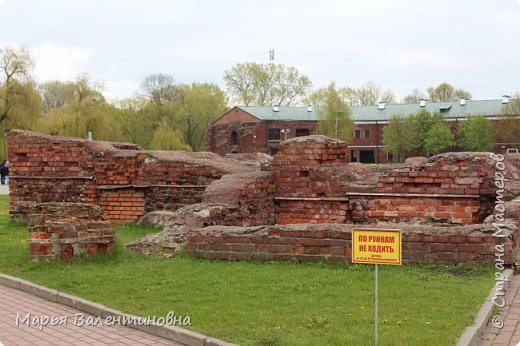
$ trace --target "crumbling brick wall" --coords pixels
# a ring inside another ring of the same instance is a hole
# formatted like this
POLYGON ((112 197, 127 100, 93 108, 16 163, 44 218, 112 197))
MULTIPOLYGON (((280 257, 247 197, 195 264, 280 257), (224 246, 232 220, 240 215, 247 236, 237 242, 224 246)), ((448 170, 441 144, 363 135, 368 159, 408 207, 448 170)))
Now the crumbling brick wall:
POLYGON ((66 203, 51 202, 36 205, 30 212, 29 217, 30 240, 29 247, 29 258, 34 261, 57 259, 65 260, 80 256, 88 256, 98 254, 106 254, 115 250, 115 235, 110 226, 110 221, 99 206, 82 203, 66 203))
POLYGON ((344 223, 348 221, 348 198, 346 198, 346 188, 342 185, 341 174, 346 165, 347 157, 347 146, 345 142, 320 135, 300 137, 283 142, 280 146, 280 150, 274 157, 271 169, 274 173, 276 196, 276 223, 280 224, 301 223, 344 223))
POLYGON ((178 185, 170 187, 162 186, 155 186, 144 189, 145 213, 158 210, 175 210, 183 206, 198 203, 202 200, 203 194, 208 185, 178 185))
POLYGON ((486 153, 446 153, 378 176, 362 165, 348 164, 348 148, 344 142, 319 135, 295 138, 282 143, 272 162, 264 160, 262 165, 255 165, 244 159, 223 158, 213 153, 199 153, 144 151, 136 146, 41 135, 23 131, 11 131, 8 138, 11 167, 11 214, 13 218, 23 217, 32 206, 39 202, 54 201, 87 202, 102 205, 111 219, 118 222, 135 220, 147 212, 155 210, 175 210, 179 207, 202 202, 229 203, 231 194, 224 191, 217 200, 208 197, 209 185, 228 174, 232 174, 221 182, 221 186, 239 191, 235 202, 248 224, 343 223, 408 222, 466 224, 478 222, 491 213, 494 195, 493 184, 493 163, 486 153), (259 172, 260 167, 266 176, 247 177, 248 172, 259 172))
POLYGON ((33 206, 42 202, 84 202, 102 205, 110 219, 115 222, 133 221, 144 215, 148 211, 166 209, 174 210, 181 206, 201 202, 204 189, 213 181, 220 179, 224 174, 254 171, 260 168, 249 165, 245 165, 234 159, 224 158, 212 153, 196 153, 152 151, 143 151, 136 145, 121 143, 112 143, 43 135, 26 131, 13 130, 8 133, 8 154, 10 162, 10 214, 13 219, 24 218, 33 206))
POLYGON ((492 212, 495 190, 493 189, 494 177, 493 161, 489 157, 489 153, 446 153, 434 156, 417 164, 412 164, 404 168, 391 171, 381 176, 378 181, 377 188, 371 193, 348 193, 351 205, 351 219, 355 222, 373 222, 377 221, 404 222, 416 221, 464 224, 478 223, 492 212))
POLYGON ((275 156, 270 169, 274 172, 276 191, 276 223, 281 224, 308 223, 341 223, 408 222, 432 222, 462 224, 469 224, 481 221, 491 213, 494 195, 493 161, 489 157, 489 153, 449 153, 438 155, 419 163, 385 173, 380 176, 352 177, 352 172, 357 166, 346 164, 347 148, 345 143, 322 136, 310 136, 288 140, 282 144, 280 150, 275 156), (366 186, 353 186, 352 181, 367 180, 366 186))
POLYGON ((8 147, 10 166, 10 190, 11 214, 15 219, 25 215, 36 203, 48 201, 63 201, 96 203, 96 198, 93 158, 86 146, 80 145, 80 141, 72 139, 65 142, 51 136, 33 136, 29 134, 18 136, 16 131, 11 131, 8 138, 8 147))
POLYGON ((479 216, 482 210, 478 198, 460 196, 422 196, 418 195, 414 196, 389 196, 373 194, 361 194, 350 195, 351 219, 354 223, 372 223, 380 221, 393 222, 406 222, 415 221, 431 223, 446 223, 465 224, 478 223, 481 219, 479 216))
MULTIPOLYGON (((351 263, 351 232, 355 225, 305 225, 284 225, 249 227, 212 226, 195 230, 187 235, 185 247, 186 251, 202 258, 233 260, 283 260, 296 259, 300 261, 342 263, 351 263)), ((404 263, 431 263, 447 265, 474 265, 495 262, 496 244, 503 244, 505 252, 502 258, 507 266, 514 263, 514 252, 518 229, 514 224, 509 224, 508 236, 503 238, 493 236, 493 228, 492 224, 480 225, 464 225, 448 227, 417 225, 387 224, 385 225, 367 225, 367 227, 378 228, 400 228, 403 234, 402 255, 404 263)))
POLYGON ((219 203, 237 206, 237 210, 233 225, 248 226, 274 224, 275 220, 274 195, 275 195, 274 178, 272 172, 266 171, 259 171, 240 174, 231 174, 223 176, 220 180, 213 182, 205 191, 202 199, 204 203, 219 203))
MULTIPOLYGON (((249 259, 276 260, 296 259, 306 261, 350 262, 351 250, 350 233, 353 227, 376 228, 395 228, 403 230, 403 257, 405 262, 465 265, 495 262, 496 244, 504 244, 506 264, 513 264, 519 241, 517 224, 518 200, 509 201, 508 233, 506 238, 494 237, 492 223, 482 223, 484 217, 492 213, 494 198, 494 167, 488 153, 446 153, 377 175, 360 164, 346 164, 347 148, 343 142, 322 136, 310 136, 285 141, 270 165, 264 165, 261 172, 225 175, 206 189, 203 196, 204 204, 193 206, 193 217, 200 219, 207 216, 203 227, 192 227, 182 222, 190 219, 190 207, 184 207, 172 220, 172 225, 156 235, 150 236, 131 245, 136 253, 159 253, 174 256, 184 244, 187 251, 201 257, 232 260, 249 259), (273 226, 269 215, 276 217, 273 226)), ((518 195, 518 190, 508 189, 510 195, 518 195)))

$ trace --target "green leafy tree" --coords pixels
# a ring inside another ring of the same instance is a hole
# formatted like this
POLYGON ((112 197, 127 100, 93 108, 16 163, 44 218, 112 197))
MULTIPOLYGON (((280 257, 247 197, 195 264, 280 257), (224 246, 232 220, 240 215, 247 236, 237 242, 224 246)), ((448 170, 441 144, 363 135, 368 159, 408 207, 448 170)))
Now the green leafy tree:
POLYGON ((469 151, 488 151, 493 149, 495 141, 494 137, 492 121, 483 116, 469 116, 466 121, 461 122, 459 133, 461 137, 462 146, 469 151))
MULTIPOLYGON (((9 47, 0 48, 0 125, 2 129, 13 128, 26 129, 31 130, 36 126, 41 110, 41 101, 40 97, 30 73, 34 65, 30 52, 24 48, 17 49, 9 47)), ((0 145, 5 148, 4 136, 0 136, 0 145)), ((5 150, 1 150, 0 156, 1 160, 5 158, 5 150)))
POLYGON ((34 65, 32 58, 29 52, 26 48, 15 49, 10 47, 0 49, 0 114, 0 123, 13 118, 17 108, 23 107, 24 103, 24 98, 30 99, 32 97, 31 93, 34 88, 32 84, 30 73, 34 65))
POLYGON ((114 141, 124 141, 125 139, 122 133, 121 124, 117 116, 119 110, 109 104, 106 104, 84 109, 62 108, 52 111, 46 118, 42 118, 39 128, 39 131, 53 135, 74 136, 72 137, 86 138, 89 132, 92 132, 93 138, 97 140, 114 141))
POLYGON ((312 94, 309 99, 318 117, 318 123, 317 132, 321 134, 348 142, 352 139, 352 132, 355 126, 350 114, 350 109, 340 96, 334 82, 331 82, 328 87, 319 89, 312 94))
POLYGON ((41 104, 40 98, 30 74, 34 64, 29 51, 25 48, 16 49, 9 47, 0 49, 0 122, 5 127, 16 127, 24 129, 31 129, 36 122, 40 114, 41 104))
MULTIPOLYGON (((6 93, 10 93, 6 97, 7 101, 6 112, 1 123, 4 128, 14 128, 32 130, 37 124, 41 111, 41 100, 35 85, 32 81, 21 83, 17 81, 11 81, 6 93)), ((5 91, 4 87, 0 87, 0 95, 5 91)))
POLYGON ((453 145, 453 135, 443 116, 439 113, 433 114, 433 115, 424 109, 409 117, 414 124, 417 134, 414 145, 414 150, 421 154, 428 156, 431 154, 440 152, 443 149, 453 145), (440 137, 435 138, 436 134, 440 137))
POLYGON ((121 123, 118 119, 119 110, 106 102, 101 92, 101 83, 92 82, 87 75, 79 75, 75 81, 67 82, 54 82, 52 87, 43 90, 53 90, 53 95, 52 102, 47 102, 48 105, 55 106, 58 108, 49 108, 45 116, 40 119, 40 124, 39 129, 43 132, 55 135, 61 135, 78 137, 83 138, 87 137, 89 130, 93 133, 93 139, 113 141, 125 140, 121 128, 121 123))
POLYGON ((180 132, 183 136, 184 142, 196 151, 204 150, 204 143, 206 134, 212 122, 226 111, 226 98, 225 94, 216 84, 208 83, 193 83, 190 85, 182 85, 180 88, 181 97, 175 111, 174 122, 171 126, 180 132))
POLYGON ((38 85, 38 90, 41 96, 42 104, 42 115, 46 115, 48 113, 53 110, 58 109, 66 105, 70 101, 68 87, 67 83, 62 82, 57 80, 55 81, 49 81, 42 83, 38 85))
POLYGON ((296 68, 274 63, 263 64, 253 63, 238 63, 229 70, 225 71, 223 78, 230 96, 234 102, 247 106, 269 106, 273 105, 288 106, 300 103, 307 95, 312 85, 311 80, 306 76, 300 73, 296 68))
POLYGON ((386 152, 397 154, 401 161, 401 163, 404 159, 404 154, 414 149, 418 134, 416 127, 412 118, 403 118, 397 115, 391 117, 387 126, 383 128, 383 143, 386 152))
POLYGON ((215 84, 209 83, 176 84, 171 76, 162 74, 155 74, 147 77, 141 85, 141 97, 134 99, 127 99, 117 105, 121 110, 125 121, 121 126, 124 136, 130 140, 139 144, 146 148, 167 148, 169 144, 161 136, 171 130, 177 136, 181 135, 182 141, 175 147, 188 149, 182 145, 188 145, 191 150, 204 150, 204 144, 206 133, 212 121, 224 113, 227 108, 226 94, 215 84))
POLYGON ((103 83, 99 82, 93 82, 87 74, 81 74, 73 81, 62 82, 60 81, 51 81, 40 84, 38 88, 42 99, 43 111, 44 115, 55 110, 68 107, 76 109, 79 109, 91 106, 94 104, 102 104, 106 103, 105 99, 101 92, 103 88, 103 83))
POLYGON ((428 154, 437 154, 441 152, 454 144, 454 137, 447 123, 443 120, 437 118, 429 130, 425 142, 425 147, 428 154))
POLYGON ((138 144, 144 148, 149 148, 152 139, 152 135, 158 125, 158 120, 153 116, 157 113, 153 111, 147 111, 147 107, 154 107, 153 105, 141 97, 135 97, 133 98, 127 98, 116 101, 114 105, 117 110, 116 116, 120 125, 124 141, 138 144))
POLYGON ((435 121, 433 115, 426 110, 422 110, 414 114, 409 117, 414 124, 416 131, 417 135, 414 144, 414 148, 417 152, 422 154, 427 155, 426 140, 428 134, 435 121))
POLYGON ((184 142, 182 134, 177 130, 172 129, 167 123, 166 121, 162 121, 153 134, 153 138, 150 145, 150 148, 156 150, 177 150, 192 151, 190 146, 184 142))

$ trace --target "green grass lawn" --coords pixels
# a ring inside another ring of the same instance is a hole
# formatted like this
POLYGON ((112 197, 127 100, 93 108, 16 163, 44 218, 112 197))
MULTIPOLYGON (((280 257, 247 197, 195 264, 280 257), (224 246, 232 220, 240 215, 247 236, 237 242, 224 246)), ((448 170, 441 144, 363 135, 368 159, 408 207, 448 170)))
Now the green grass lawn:
MULTIPOLYGON (((183 256, 173 259, 133 256, 125 251, 123 245, 157 229, 136 226, 117 226, 118 250, 116 254, 108 257, 62 263, 32 263, 28 261, 28 232, 25 225, 8 221, 8 198, 0 196, 0 272, 20 277, 37 283, 92 300, 123 311, 144 316, 165 316, 170 310, 179 315, 191 315, 192 324, 189 329, 245 345, 373 345, 374 327, 374 267, 369 265, 351 265, 303 264, 288 262, 234 262, 212 261, 183 256)), ((380 345, 454 345, 466 326, 471 323, 493 284, 493 267, 465 269, 429 266, 405 265, 401 266, 380 266, 380 345)))

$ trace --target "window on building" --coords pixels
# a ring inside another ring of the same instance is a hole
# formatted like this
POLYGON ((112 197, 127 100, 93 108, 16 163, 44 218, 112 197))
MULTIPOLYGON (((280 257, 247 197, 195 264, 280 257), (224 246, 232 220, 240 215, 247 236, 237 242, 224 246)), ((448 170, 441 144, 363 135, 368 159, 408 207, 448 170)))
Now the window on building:
POLYGON ((356 139, 360 139, 361 137, 361 130, 355 130, 354 133, 354 138, 356 139))
POLYGON ((351 150, 351 162, 356 162, 358 161, 357 156, 357 150, 351 150))
POLYGON ((388 152, 387 155, 387 161, 389 162, 393 162, 394 155, 392 154, 394 153, 388 152))
POLYGON ((231 145, 238 145, 238 133, 236 131, 232 131, 231 136, 231 145))
POLYGON ((364 136, 365 138, 369 138, 370 136, 370 132, 367 128, 367 130, 364 130, 364 136))
POLYGON ((517 153, 520 151, 516 148, 508 148, 507 151, 508 155, 510 153, 517 153))
POLYGON ((270 128, 272 129, 268 129, 268 140, 280 140, 280 129, 278 128, 270 128))
POLYGON ((360 160, 358 160, 362 163, 375 163, 375 154, 374 150, 360 150, 360 160))
POLYGON ((306 136, 310 135, 310 130, 307 128, 298 128, 300 129, 296 129, 295 136, 297 137, 306 136))

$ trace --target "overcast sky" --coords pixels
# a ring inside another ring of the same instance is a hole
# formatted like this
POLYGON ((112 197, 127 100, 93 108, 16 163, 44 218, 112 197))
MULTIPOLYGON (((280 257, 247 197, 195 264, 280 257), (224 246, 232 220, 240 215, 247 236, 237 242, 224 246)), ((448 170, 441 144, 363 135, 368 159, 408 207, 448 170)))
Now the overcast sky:
POLYGON ((476 99, 490 99, 520 91, 520 0, 335 0, 214 0, 0 0, 0 46, 24 46, 30 49, 36 61, 35 77, 38 82, 50 80, 72 80, 80 73, 88 73, 93 80, 105 82, 104 94, 110 98, 133 96, 145 76, 152 73, 168 73, 181 83, 214 82, 224 87, 222 77, 225 70, 240 62, 269 62, 269 48, 275 48, 275 62, 295 67, 312 79, 314 88, 325 86, 333 79, 339 86, 358 85, 371 81, 394 91, 399 99, 414 88, 424 89, 445 81, 470 91, 476 99))

